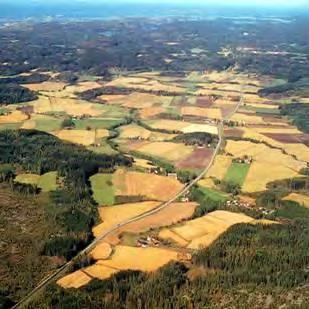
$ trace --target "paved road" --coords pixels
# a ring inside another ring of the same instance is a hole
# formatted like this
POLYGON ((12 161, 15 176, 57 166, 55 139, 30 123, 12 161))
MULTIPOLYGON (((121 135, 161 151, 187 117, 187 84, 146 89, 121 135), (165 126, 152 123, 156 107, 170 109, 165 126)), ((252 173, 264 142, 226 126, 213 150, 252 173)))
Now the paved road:
POLYGON ((159 212, 170 205, 172 203, 178 200, 182 196, 188 192, 197 182, 203 178, 213 164, 216 157, 222 145, 223 141, 223 122, 229 120, 237 111, 239 107, 243 101, 243 97, 242 95, 239 102, 233 111, 221 121, 217 124, 219 140, 212 157, 210 162, 200 174, 191 182, 187 185, 178 193, 174 197, 167 201, 163 203, 154 209, 132 218, 128 220, 113 226, 108 230, 98 237, 84 249, 77 254, 72 260, 68 262, 58 269, 52 274, 39 283, 39 285, 34 289, 13 307, 11 308, 20 308, 27 304, 33 297, 45 287, 49 284, 56 280, 61 276, 65 274, 73 265, 78 259, 88 254, 105 238, 109 235, 115 232, 122 227, 126 226, 130 223, 137 221, 159 212))

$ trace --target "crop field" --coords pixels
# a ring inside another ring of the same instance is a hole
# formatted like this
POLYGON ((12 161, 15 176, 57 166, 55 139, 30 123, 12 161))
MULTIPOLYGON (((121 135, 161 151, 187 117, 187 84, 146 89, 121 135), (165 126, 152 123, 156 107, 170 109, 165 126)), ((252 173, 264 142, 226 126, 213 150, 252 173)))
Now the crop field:
POLYGON ((140 139, 152 141, 160 141, 169 140, 173 139, 176 135, 175 134, 171 134, 156 132, 151 131, 144 128, 135 124, 129 124, 131 125, 123 126, 121 127, 120 132, 119 138, 122 139, 140 139))
POLYGON ((163 120, 155 120, 147 121, 146 124, 155 129, 160 129, 172 131, 179 131, 184 133, 203 132, 213 134, 218 134, 218 132, 217 127, 213 125, 203 124, 197 124, 183 121, 169 120, 161 119, 163 120))
POLYGON ((218 191, 218 190, 207 188, 200 187, 200 189, 205 195, 205 196, 211 200, 218 202, 224 202, 228 199, 228 195, 226 193, 218 191))
POLYGON ((305 167, 306 163, 297 160, 292 156, 285 154, 280 150, 271 148, 264 144, 248 142, 249 141, 232 141, 228 140, 226 148, 226 152, 230 153, 235 157, 247 155, 253 158, 253 162, 251 165, 243 186, 243 191, 248 192, 256 192, 265 190, 268 182, 297 176, 300 169, 305 167))
POLYGON ((29 174, 20 174, 15 177, 14 181, 20 183, 28 184, 37 185, 37 187, 42 189, 43 192, 49 192, 57 189, 58 188, 57 181, 57 172, 49 172, 42 175, 33 174, 27 173, 29 174))
POLYGON ((210 168, 207 174, 207 177, 211 177, 216 178, 220 180, 224 180, 223 179, 226 174, 227 169, 228 169, 232 162, 232 157, 224 155, 217 155, 215 159, 214 163, 210 168))
POLYGON ((92 250, 90 254, 93 259, 98 260, 104 260, 108 258, 109 258, 112 253, 112 249, 111 245, 106 242, 101 242, 92 250))
POLYGON ((61 82, 57 82, 45 81, 46 82, 31 84, 27 84, 23 86, 31 90, 36 91, 53 92, 57 92, 63 90, 66 85, 66 84, 61 82))
POLYGON ((296 202, 306 207, 309 207, 309 196, 307 195, 295 193, 290 193, 289 195, 283 198, 283 200, 295 201, 296 202))
POLYGON ((113 205, 115 201, 114 190, 112 180, 112 174, 97 174, 90 177, 91 186, 93 193, 93 197, 96 202, 100 205, 113 205))
POLYGON ((93 129, 108 129, 118 125, 122 123, 123 121, 122 119, 118 119, 98 118, 89 118, 87 119, 81 119, 73 120, 75 127, 78 130, 85 130, 90 128, 93 129))
POLYGON ((85 130, 60 130, 62 131, 53 132, 54 135, 59 138, 63 140, 82 145, 87 146, 89 146, 95 143, 96 133, 95 131, 85 130))
POLYGON ((225 181, 229 182, 242 186, 245 180, 247 175, 250 168, 250 166, 249 164, 239 163, 235 163, 233 162, 228 169, 226 174, 224 178, 225 181))
POLYGON ((129 142, 122 146, 125 149, 137 151, 137 152, 168 161, 172 163, 177 163, 178 161, 182 161, 184 157, 188 157, 192 154, 194 150, 194 146, 187 146, 181 143, 167 142, 137 142, 131 143, 129 142))
POLYGON ((239 122, 245 124, 266 124, 262 117, 260 116, 255 115, 255 113, 250 113, 252 114, 246 113, 240 113, 238 112, 231 117, 231 121, 234 121, 239 122))
POLYGON ((128 196, 143 197, 152 200, 164 201, 169 199, 181 190, 182 184, 178 180, 169 177, 143 173, 131 171, 126 171, 122 169, 118 169, 113 175, 113 183, 115 190, 115 196, 128 196))
POLYGON ((19 123, 28 119, 28 116, 20 111, 16 111, 18 110, 14 111, 13 111, 7 115, 1 115, 0 118, 0 125, 3 124, 19 123))
POLYGON ((152 201, 146 201, 148 202, 131 203, 123 204, 107 207, 100 207, 99 212, 102 223, 101 223, 93 228, 93 233, 95 237, 97 237, 113 226, 119 223, 134 217, 147 211, 151 210, 156 207, 160 204, 160 202, 152 201))
POLYGON ((93 278, 97 278, 103 280, 108 278, 112 275, 122 270, 138 270, 146 272, 151 272, 156 270, 171 261, 176 261, 180 258, 178 252, 172 250, 160 248, 141 248, 125 246, 116 246, 114 252, 110 259, 97 261, 95 264, 80 270, 74 272, 58 280, 57 284, 65 288, 79 288, 90 282, 93 278))
MULTIPOLYGON (((35 125, 34 128, 35 129, 41 131, 50 132, 60 130, 61 126, 63 120, 53 117, 45 115, 38 115, 32 114, 31 116, 31 120, 29 121, 33 121, 35 125)), ((32 129, 30 128, 28 127, 28 129, 32 129)), ((26 124, 27 126, 27 121, 26 124)))
POLYGON ((217 119, 221 119, 222 117, 221 110, 218 108, 206 108, 186 106, 181 108, 181 114, 185 116, 189 116, 187 115, 193 116, 209 118, 217 119))
MULTIPOLYGON (((178 227, 170 228, 170 230, 181 238, 187 241, 188 243, 187 247, 191 249, 197 249, 208 246, 230 227, 235 224, 242 223, 248 223, 254 221, 254 219, 241 213, 234 213, 226 211, 217 210, 206 215, 200 218, 195 219, 187 222, 183 225, 178 227)), ((159 236, 164 238, 164 234, 159 236)))
POLYGON ((166 109, 163 107, 157 106, 159 107, 153 106, 155 107, 150 107, 144 108, 140 110, 139 115, 141 119, 146 119, 153 118, 153 117, 165 112, 166 109))
POLYGON ((156 213, 152 215, 131 223, 121 228, 116 232, 107 237, 106 241, 114 245, 119 244, 121 238, 121 234, 126 233, 138 234, 139 233, 149 231, 149 230, 161 227, 168 226, 175 224, 189 218, 193 215, 195 209, 198 205, 194 202, 188 202, 186 203, 172 203, 167 207, 156 213))
POLYGON ((207 166, 210 162, 213 155, 213 149, 204 147, 205 148, 196 148, 190 155, 186 157, 182 160, 178 162, 177 161, 176 167, 182 169, 201 169, 207 166))

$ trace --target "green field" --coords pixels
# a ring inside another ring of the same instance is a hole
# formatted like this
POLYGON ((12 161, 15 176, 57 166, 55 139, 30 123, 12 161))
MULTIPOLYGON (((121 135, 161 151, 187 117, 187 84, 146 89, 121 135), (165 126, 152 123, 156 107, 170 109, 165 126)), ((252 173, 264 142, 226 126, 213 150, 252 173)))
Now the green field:
POLYGON ((250 167, 250 164, 236 163, 233 162, 230 166, 224 178, 224 179, 226 182, 230 182, 242 186, 244 182, 250 167))
POLYGON ((112 174, 96 174, 91 177, 90 180, 93 193, 93 197, 94 199, 100 206, 105 205, 112 205, 115 203, 115 199, 114 190, 112 183, 112 174))
POLYGON ((43 192, 48 192, 53 191, 57 189, 57 172, 49 172, 39 176, 41 175, 26 173, 17 175, 14 181, 19 183, 37 185, 37 187, 42 189, 43 192))
POLYGON ((250 111, 254 111, 256 113, 260 114, 264 114, 279 115, 280 114, 280 110, 277 108, 270 108, 256 107, 247 105, 243 107, 244 109, 250 111))
POLYGON ((58 186, 57 185, 57 172, 50 172, 43 174, 39 179, 38 183, 38 187, 42 189, 43 192, 48 192, 56 190, 58 186))
POLYGON ((207 188, 201 187, 198 188, 204 193, 205 197, 210 199, 216 202, 224 202, 228 199, 228 195, 227 194, 214 189, 207 188))
POLYGON ((101 144, 101 146, 97 147, 90 146, 86 148, 96 153, 103 154, 112 155, 117 154, 117 151, 112 148, 106 141, 102 141, 101 144))
POLYGON ((61 125, 63 121, 62 119, 58 119, 46 116, 43 118, 39 119, 35 119, 36 124, 35 129, 36 127, 36 130, 47 132, 57 131, 57 130, 61 129, 61 125))
POLYGON ((121 118, 125 117, 128 113, 128 110, 120 106, 116 105, 97 104, 94 105, 95 109, 102 111, 103 116, 107 118, 121 118))
POLYGON ((114 119, 96 118, 91 118, 89 119, 73 120, 74 124, 76 129, 80 130, 84 130, 90 127, 92 129, 108 129, 122 123, 123 121, 123 119, 114 119))
POLYGON ((20 128, 22 124, 23 123, 9 123, 5 124, 0 124, 0 131, 3 130, 16 130, 20 128))

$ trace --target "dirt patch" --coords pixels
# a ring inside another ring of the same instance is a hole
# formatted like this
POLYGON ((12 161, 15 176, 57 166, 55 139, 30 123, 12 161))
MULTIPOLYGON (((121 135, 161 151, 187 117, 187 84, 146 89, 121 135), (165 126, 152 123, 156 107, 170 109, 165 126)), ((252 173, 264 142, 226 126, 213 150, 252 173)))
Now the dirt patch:
POLYGON ((262 134, 277 141, 281 143, 289 143, 293 144, 294 143, 309 143, 309 134, 297 134, 279 133, 264 133, 262 134))
POLYGON ((214 103, 214 98, 211 96, 200 96, 202 97, 198 97, 196 102, 196 106, 198 107, 207 108, 211 107, 214 103))
POLYGON ((176 167, 181 168, 202 168, 206 167, 209 163, 212 157, 213 153, 213 149, 208 148, 204 147, 205 148, 198 148, 193 151, 193 153, 181 161, 176 164, 176 167))

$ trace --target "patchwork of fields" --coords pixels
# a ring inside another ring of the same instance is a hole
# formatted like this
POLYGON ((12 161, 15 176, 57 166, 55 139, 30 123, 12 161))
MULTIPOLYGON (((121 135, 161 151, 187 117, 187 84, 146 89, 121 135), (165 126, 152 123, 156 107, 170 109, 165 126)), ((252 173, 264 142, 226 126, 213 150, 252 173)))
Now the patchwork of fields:
MULTIPOLYGON (((64 141, 85 147, 93 152, 108 155, 120 153, 132 158, 132 166, 127 168, 104 169, 96 171, 89 179, 92 197, 98 205, 100 223, 93 227, 93 236, 97 237, 126 221, 148 212, 154 211, 151 215, 133 221, 111 233, 93 249, 90 255, 95 261, 92 265, 84 267, 59 279, 58 284, 66 288, 78 288, 87 284, 94 278, 105 279, 122 270, 136 270, 152 272, 171 261, 181 261, 197 249, 208 247, 232 226, 241 223, 276 223, 271 221, 256 220, 252 217, 229 207, 243 199, 255 203, 256 194, 267 191, 269 184, 291 178, 301 177, 309 159, 308 143, 309 135, 302 132, 281 115, 279 102, 260 96, 259 91, 268 80, 258 76, 238 73, 234 71, 214 72, 193 72, 182 77, 164 76, 158 72, 128 73, 124 76, 118 75, 111 80, 80 81, 73 84, 51 81, 24 86, 38 93, 38 99, 29 103, 8 105, 0 114, 0 130, 12 129, 39 130, 53 135, 64 141), (213 163, 198 183, 198 187, 205 197, 204 204, 191 200, 190 194, 185 194, 158 212, 153 210, 175 196, 213 160, 213 163), (157 241, 156 245, 135 241, 154 236, 157 241), (211 202, 226 208, 209 212, 211 202), (224 139, 218 153, 216 148, 221 132, 224 139), (129 245, 124 241, 125 237, 130 238, 129 245)), ((55 172, 38 174, 17 170, 14 184, 34 185, 44 192, 57 191, 64 180, 55 172)), ((283 199, 308 207, 308 196, 300 192, 290 192, 283 199)))

